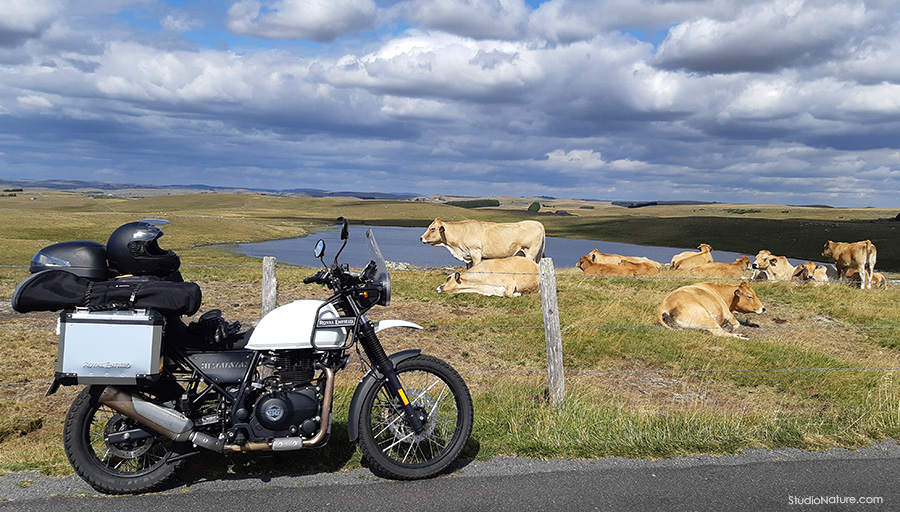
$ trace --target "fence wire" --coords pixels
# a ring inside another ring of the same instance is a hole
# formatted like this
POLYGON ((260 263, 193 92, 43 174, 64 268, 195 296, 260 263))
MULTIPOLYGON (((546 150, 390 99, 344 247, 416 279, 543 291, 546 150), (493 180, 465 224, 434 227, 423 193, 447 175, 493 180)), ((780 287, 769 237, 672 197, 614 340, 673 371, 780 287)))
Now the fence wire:
MULTIPOLYGON (((602 370, 564 369, 564 373, 574 375, 607 374, 688 374, 785 372, 900 371, 899 367, 849 367, 829 368, 778 368, 686 369, 618 369, 602 370)), ((674 275, 658 276, 630 276, 557 273, 557 277, 585 279, 627 279, 689 281, 707 281, 716 280, 736 282, 745 281, 756 283, 786 282, 807 286, 811 284, 800 280, 770 280, 753 281, 730 278, 716 278, 674 275)), ((899 325, 875 326, 787 326, 753 327, 759 331, 826 330, 883 330, 900 329, 899 325)), ((458 330, 544 330, 546 326, 440 326, 426 327, 425 331, 458 330)), ((661 330, 672 330, 662 326, 607 326, 576 326, 560 327, 561 331, 661 330)), ((545 374, 547 370, 460 369, 459 373, 482 374, 545 374)), ((409 268, 396 266, 389 271, 394 272, 424 273, 445 275, 449 272, 462 271, 451 267, 443 268, 409 268)), ((259 269, 259 265, 186 265, 181 268, 259 269)), ((30 326, 20 327, 0 326, 0 330, 9 331, 55 331, 56 327, 36 327, 30 326)), ((0 387, 16 387, 36 385, 50 385, 52 382, 25 382, 0 383, 0 387)), ((309 271, 309 267, 279 263, 275 267, 282 270, 309 271)), ((831 280, 824 282, 817 282, 813 285, 850 285, 852 282, 831 280)), ((486 272, 473 272, 479 274, 541 275, 538 273, 486 272)), ((23 265, 0 265, 0 268, 28 269, 23 265)), ((886 284, 892 286, 900 284, 900 280, 887 280, 886 284)), ((685 327, 674 330, 696 330, 701 331, 706 329, 685 327)), ((465 272, 473 273, 470 269, 465 272)))

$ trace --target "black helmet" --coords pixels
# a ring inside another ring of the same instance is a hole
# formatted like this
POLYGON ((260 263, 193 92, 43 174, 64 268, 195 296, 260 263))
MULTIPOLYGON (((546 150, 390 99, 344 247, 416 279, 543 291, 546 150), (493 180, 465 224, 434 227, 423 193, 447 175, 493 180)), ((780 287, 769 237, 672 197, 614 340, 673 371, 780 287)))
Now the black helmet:
POLYGON ((142 221, 128 223, 121 226, 114 231, 107 242, 107 255, 110 267, 122 275, 151 276, 166 277, 179 269, 180 265, 180 259, 174 251, 160 249, 157 240, 164 234, 160 228, 148 222, 142 221))

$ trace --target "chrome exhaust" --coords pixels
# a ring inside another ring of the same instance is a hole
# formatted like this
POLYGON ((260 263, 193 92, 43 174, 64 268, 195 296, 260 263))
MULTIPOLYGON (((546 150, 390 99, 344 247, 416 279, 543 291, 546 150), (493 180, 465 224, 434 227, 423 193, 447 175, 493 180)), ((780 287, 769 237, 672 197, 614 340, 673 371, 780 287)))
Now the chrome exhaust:
POLYGON ((201 432, 193 431, 193 422, 182 414, 172 409, 160 406, 113 386, 108 386, 99 397, 99 402, 148 428, 177 442, 189 441, 198 446, 219 452, 223 451, 224 441, 201 432))
POLYGON ((107 386, 99 398, 99 402, 148 428, 177 442, 189 441, 200 447, 219 452, 274 451, 290 451, 315 446, 323 440, 330 429, 331 421, 331 411, 334 389, 334 372, 329 368, 322 366, 326 380, 321 414, 319 418, 320 424, 319 431, 312 437, 305 439, 294 437, 274 439, 270 442, 256 442, 241 444, 226 444, 221 439, 193 430, 193 422, 178 411, 158 405, 113 386, 107 386))

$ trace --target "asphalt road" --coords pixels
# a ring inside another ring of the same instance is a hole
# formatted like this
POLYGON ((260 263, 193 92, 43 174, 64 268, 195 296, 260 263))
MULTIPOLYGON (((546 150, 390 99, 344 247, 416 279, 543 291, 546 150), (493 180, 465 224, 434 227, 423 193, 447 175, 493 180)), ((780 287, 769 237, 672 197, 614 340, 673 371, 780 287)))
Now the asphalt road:
POLYGON ((450 474, 426 481, 398 482, 379 479, 364 469, 350 472, 240 478, 179 482, 162 492, 141 496, 103 497, 76 477, 50 478, 33 473, 15 473, 0 477, 0 510, 53 512, 138 510, 301 511, 515 511, 549 510, 563 512, 587 510, 643 511, 688 511, 725 510, 729 512, 795 510, 900 510, 900 445, 895 441, 885 441, 857 451, 837 449, 824 452, 751 450, 741 455, 717 457, 703 456, 656 461, 611 458, 587 461, 504 458, 467 463, 450 474))

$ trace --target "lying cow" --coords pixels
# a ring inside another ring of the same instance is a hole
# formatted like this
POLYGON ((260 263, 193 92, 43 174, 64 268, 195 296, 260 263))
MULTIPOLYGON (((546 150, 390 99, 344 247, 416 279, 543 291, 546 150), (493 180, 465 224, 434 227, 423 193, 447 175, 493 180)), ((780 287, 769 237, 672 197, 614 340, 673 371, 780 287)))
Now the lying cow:
POLYGON ((758 253, 752 266, 754 270, 751 280, 760 280, 787 281, 791 280, 794 272, 794 267, 785 256, 774 256, 769 250, 760 250, 758 253))
POLYGON ((792 280, 797 280, 807 282, 811 282, 818 286, 825 283, 829 280, 826 266, 816 264, 813 262, 806 262, 796 266, 792 275, 792 280))
POLYGON ((618 264, 623 261, 639 264, 650 264, 658 270, 662 268, 662 264, 651 259, 644 257, 622 256, 623 255, 614 254, 600 253, 598 249, 594 249, 588 256, 593 263, 618 264))
POLYGON ((669 265, 671 269, 688 269, 705 264, 714 262, 711 252, 711 246, 707 244, 701 244, 698 247, 699 252, 688 251, 677 254, 672 258, 669 265))
POLYGON ((545 245, 545 231, 541 222, 528 220, 515 223, 498 223, 470 220, 446 222, 437 217, 420 238, 421 242, 429 245, 447 247, 453 257, 466 263, 467 268, 471 268, 483 260, 504 258, 522 254, 536 263, 543 257, 545 245))
POLYGON ((872 279, 877 257, 877 251, 875 245, 869 240, 851 243, 829 241, 825 243, 822 255, 833 260, 838 272, 838 279, 845 278, 848 270, 853 269, 857 270, 860 277, 861 288, 872 288, 872 279))
POLYGON ((733 336, 746 339, 746 336, 731 332, 741 324, 732 312, 761 314, 766 310, 747 281, 738 285, 706 283, 701 283, 678 288, 665 297, 657 312, 657 319, 659 324, 669 328, 693 328, 706 330, 717 336, 733 336))
POLYGON ((629 277, 637 275, 632 263, 630 267, 624 262, 618 264, 600 263, 596 263, 592 262, 589 256, 582 256, 576 266, 582 270, 585 275, 612 276, 620 276, 629 277))
POLYGON ((695 267, 690 270, 691 274, 697 277, 727 279, 740 279, 745 277, 743 274, 751 268, 750 260, 748 256, 744 256, 735 259, 733 263, 726 263, 718 262, 708 263, 695 267))
MULTIPOLYGON (((871 283, 873 288, 883 289, 887 287, 887 281, 884 275, 878 272, 873 272, 871 278, 871 283)), ((846 272, 845 280, 853 285, 858 286, 862 289, 862 280, 857 269, 851 269, 846 272)))
POLYGON ((438 293, 446 292, 455 293, 479 293, 483 295, 514 297, 526 293, 538 291, 540 287, 540 270, 539 265, 527 258, 516 256, 507 258, 484 260, 463 272, 456 272, 448 276, 446 282, 437 288, 438 293))

